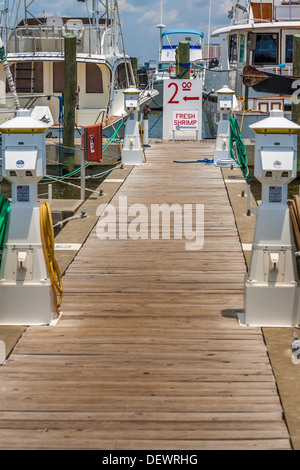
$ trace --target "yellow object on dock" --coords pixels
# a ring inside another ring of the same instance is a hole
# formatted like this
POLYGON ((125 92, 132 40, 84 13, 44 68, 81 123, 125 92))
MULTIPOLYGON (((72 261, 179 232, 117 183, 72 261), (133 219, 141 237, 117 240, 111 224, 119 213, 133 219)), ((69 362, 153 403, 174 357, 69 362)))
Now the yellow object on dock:
POLYGON ((63 296, 63 288, 61 276, 59 267, 55 257, 54 248, 54 234, 52 218, 50 207, 48 201, 40 205, 40 216, 41 232, 41 236, 45 258, 53 295, 53 300, 57 318, 60 313, 59 311, 61 304, 63 296))

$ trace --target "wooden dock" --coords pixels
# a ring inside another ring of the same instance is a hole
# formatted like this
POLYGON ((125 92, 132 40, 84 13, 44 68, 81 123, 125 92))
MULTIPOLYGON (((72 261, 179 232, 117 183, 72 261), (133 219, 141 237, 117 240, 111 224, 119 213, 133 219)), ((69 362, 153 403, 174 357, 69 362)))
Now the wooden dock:
POLYGON ((190 450, 291 449, 291 443, 261 328, 240 328, 236 314, 243 309, 245 261, 221 170, 203 163, 173 163, 179 159, 189 161, 212 156, 212 143, 152 143, 147 152, 147 164, 133 169, 111 202, 118 209, 119 196, 128 196, 128 206, 135 203, 146 205, 150 210, 150 204, 205 204, 205 241, 202 250, 187 251, 184 239, 158 240, 98 240, 95 227, 63 278, 64 290, 63 314, 56 327, 28 327, 0 372, 0 449, 190 450))

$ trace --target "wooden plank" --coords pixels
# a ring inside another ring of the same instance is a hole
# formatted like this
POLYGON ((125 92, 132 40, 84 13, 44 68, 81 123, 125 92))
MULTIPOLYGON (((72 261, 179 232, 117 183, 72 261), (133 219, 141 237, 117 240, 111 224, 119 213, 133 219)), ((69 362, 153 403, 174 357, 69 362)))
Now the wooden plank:
POLYGON ((204 441, 196 439, 191 441, 182 439, 176 440, 138 439, 134 440, 126 439, 122 440, 116 439, 100 439, 96 436, 86 435, 80 431, 72 431, 59 433, 58 431, 45 431, 43 429, 30 433, 27 431, 13 430, 10 434, 5 430, 0 432, 0 449, 17 450, 36 450, 37 447, 42 450, 50 450, 54 448, 58 450, 98 450, 106 451, 119 450, 145 450, 145 448, 160 450, 171 450, 178 451, 182 446, 186 450, 272 450, 290 450, 290 443, 288 439, 242 440, 210 440, 204 441))

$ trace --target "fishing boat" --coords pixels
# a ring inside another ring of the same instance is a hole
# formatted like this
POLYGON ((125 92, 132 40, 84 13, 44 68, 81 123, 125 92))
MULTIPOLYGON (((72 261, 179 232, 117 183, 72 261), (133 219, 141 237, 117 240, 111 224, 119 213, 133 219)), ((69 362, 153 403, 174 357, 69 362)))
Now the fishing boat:
POLYGON ((286 117, 291 119, 291 105, 292 85, 294 81, 292 60, 293 56, 293 36, 300 33, 300 0, 289 1, 279 0, 253 2, 246 0, 239 0, 232 7, 229 13, 230 24, 213 32, 211 36, 219 39, 221 51, 220 60, 216 60, 205 66, 204 77, 203 100, 204 124, 205 134, 209 137, 216 137, 218 117, 217 108, 217 90, 226 85, 235 91, 236 100, 235 105, 235 113, 238 121, 243 128, 243 137, 252 139, 253 135, 249 126, 255 122, 266 117, 269 112, 274 109, 280 109, 284 111, 286 117))
MULTIPOLYGON (((135 86, 135 79, 130 58, 125 53, 117 0, 98 1, 94 0, 73 0, 68 2, 67 11, 77 11, 74 17, 48 16, 47 11, 40 11, 41 3, 34 0, 6 0, 1 5, 1 37, 5 48, 7 61, 10 67, 21 107, 31 109, 34 116, 44 117, 51 126, 51 135, 56 138, 61 130, 63 119, 63 100, 65 67, 64 40, 67 34, 76 35, 77 86, 76 97, 75 136, 80 137, 82 127, 103 122, 105 136, 109 138, 125 117, 123 90, 131 86, 135 86)), ((14 116, 15 110, 13 97, 9 92, 5 71, 1 69, 0 74, 0 120, 4 121, 14 116)), ((140 101, 143 105, 158 93, 148 88, 140 94, 140 101)))

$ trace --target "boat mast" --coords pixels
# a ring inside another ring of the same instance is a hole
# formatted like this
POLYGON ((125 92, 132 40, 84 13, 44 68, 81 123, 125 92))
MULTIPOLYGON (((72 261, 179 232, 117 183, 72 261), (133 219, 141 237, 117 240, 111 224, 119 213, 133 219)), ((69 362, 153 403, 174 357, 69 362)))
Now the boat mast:
POLYGON ((128 88, 130 84, 128 71, 126 58, 125 51, 124 43, 123 38, 121 24, 119 14, 118 2, 119 1, 115 0, 116 19, 116 20, 118 24, 119 31, 119 35, 120 34, 122 50, 124 59, 124 63, 126 78, 126 87, 128 88))
POLYGON ((161 21, 159 25, 157 25, 157 29, 158 28, 160 32, 159 49, 159 60, 161 60, 162 48, 162 42, 163 44, 162 35, 162 30, 167 27, 163 24, 163 0, 161 0, 160 4, 161 16, 161 21))
POLYGON ((1 21, 2 35, 1 39, 5 47, 10 36, 10 35, 18 24, 18 15, 20 7, 22 0, 13 0, 11 3, 10 0, 6 0, 1 3, 2 8, 1 9, 1 21), (13 18, 14 14, 15 16, 14 21, 13 18))

